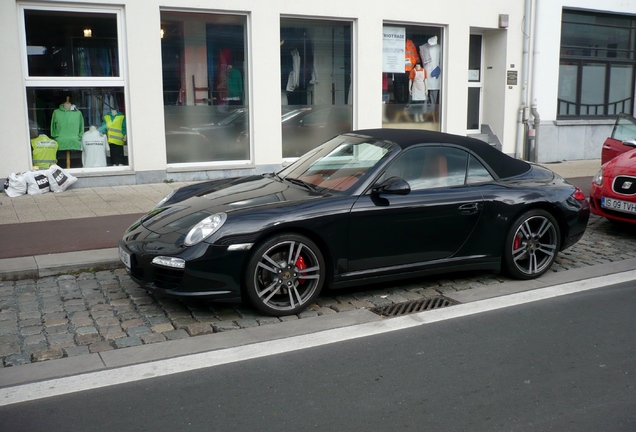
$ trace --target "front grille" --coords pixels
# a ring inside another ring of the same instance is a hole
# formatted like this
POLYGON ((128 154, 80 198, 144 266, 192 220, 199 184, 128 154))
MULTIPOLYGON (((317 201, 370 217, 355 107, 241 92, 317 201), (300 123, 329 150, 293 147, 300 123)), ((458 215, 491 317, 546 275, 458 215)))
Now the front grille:
POLYGON ((626 176, 617 176, 612 184, 612 188, 615 193, 623 195, 636 195, 636 177, 626 176))
POLYGON ((385 317, 392 317, 404 315, 441 308, 458 304, 458 302, 443 296, 437 296, 435 297, 419 300, 411 301, 378 307, 371 309, 372 312, 385 317))

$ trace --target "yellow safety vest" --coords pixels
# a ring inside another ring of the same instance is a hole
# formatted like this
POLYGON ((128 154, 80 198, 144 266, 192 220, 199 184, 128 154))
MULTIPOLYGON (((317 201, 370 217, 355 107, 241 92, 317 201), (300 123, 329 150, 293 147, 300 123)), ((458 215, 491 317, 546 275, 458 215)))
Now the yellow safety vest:
POLYGON ((49 168, 53 164, 57 163, 56 155, 58 148, 58 143, 54 140, 45 135, 41 135, 31 140, 33 162, 33 166, 45 168, 49 168))
POLYGON ((113 118, 108 114, 104 116, 104 118, 106 124, 106 128, 108 140, 108 143, 111 144, 123 146, 125 144, 124 139, 123 128, 124 114, 118 114, 113 118))

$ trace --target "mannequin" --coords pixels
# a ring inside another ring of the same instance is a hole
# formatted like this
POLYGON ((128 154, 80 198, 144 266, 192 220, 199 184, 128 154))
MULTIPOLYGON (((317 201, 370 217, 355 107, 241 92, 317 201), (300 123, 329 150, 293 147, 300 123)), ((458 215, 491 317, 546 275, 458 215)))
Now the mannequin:
POLYGON ((110 151, 110 149, 106 135, 103 135, 95 126, 91 125, 88 130, 82 137, 82 163, 84 168, 97 167, 103 167, 107 166, 107 157, 110 151))
POLYGON ((408 102, 408 93, 407 93, 409 82, 409 74, 410 72, 418 61, 418 55, 416 46, 411 39, 407 39, 405 46, 405 65, 404 69, 405 73, 397 73, 393 74, 393 89, 395 101, 400 104, 404 104, 408 102))
POLYGON ((437 104, 439 99, 439 92, 441 87, 440 50, 437 35, 429 38, 426 44, 420 46, 420 54, 423 63, 428 75, 428 81, 427 81, 430 100, 434 108, 437 104))
POLYGON ((107 134, 107 141, 110 149, 112 165, 127 165, 127 155, 124 154, 124 147, 126 144, 126 136, 127 132, 126 127, 126 120, 124 114, 115 109, 111 109, 111 111, 103 116, 103 122, 99 131, 103 134, 107 134))
POLYGON ((53 113, 51 124, 51 134, 58 144, 58 151, 67 150, 67 157, 66 168, 70 168, 70 150, 81 150, 81 138, 84 132, 84 119, 82 114, 73 103, 72 105, 68 95, 66 101, 59 106, 53 113))
POLYGON ((423 109, 428 97, 427 86, 426 82, 427 78, 427 72, 422 67, 420 63, 417 63, 414 69, 412 69, 409 75, 409 92, 411 96, 411 105, 420 105, 422 109, 414 113, 416 123, 417 122, 424 122, 423 109))

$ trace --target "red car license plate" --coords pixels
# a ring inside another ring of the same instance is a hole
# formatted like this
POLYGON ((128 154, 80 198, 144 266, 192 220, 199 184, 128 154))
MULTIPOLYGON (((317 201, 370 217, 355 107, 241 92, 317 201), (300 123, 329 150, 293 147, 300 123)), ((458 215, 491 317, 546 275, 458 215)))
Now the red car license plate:
POLYGON ((609 209, 619 211, 632 214, 636 214, 636 202, 630 202, 611 198, 603 197, 601 201, 601 207, 609 209))

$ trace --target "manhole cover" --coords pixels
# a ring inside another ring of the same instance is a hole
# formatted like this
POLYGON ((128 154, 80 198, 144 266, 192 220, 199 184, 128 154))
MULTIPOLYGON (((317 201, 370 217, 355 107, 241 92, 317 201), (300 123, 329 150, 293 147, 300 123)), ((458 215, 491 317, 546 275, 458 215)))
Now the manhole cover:
POLYGON ((379 315, 387 317, 399 316, 414 313, 441 308, 457 304, 459 303, 443 296, 438 296, 429 298, 405 302, 391 305, 378 307, 371 309, 371 311, 379 315))

